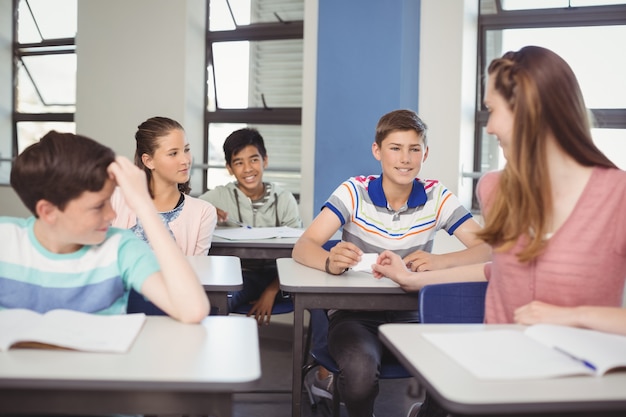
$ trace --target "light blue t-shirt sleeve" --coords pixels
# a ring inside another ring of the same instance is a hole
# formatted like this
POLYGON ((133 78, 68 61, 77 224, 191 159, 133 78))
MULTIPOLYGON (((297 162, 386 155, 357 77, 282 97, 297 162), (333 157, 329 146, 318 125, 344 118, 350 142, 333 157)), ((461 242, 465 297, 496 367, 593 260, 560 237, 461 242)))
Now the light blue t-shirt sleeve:
POLYGON ((154 253, 148 244, 138 238, 130 230, 120 230, 122 237, 118 248, 119 252, 118 259, 119 267, 124 283, 127 288, 131 287, 139 292, 143 284, 147 278, 161 269, 157 259, 154 253))

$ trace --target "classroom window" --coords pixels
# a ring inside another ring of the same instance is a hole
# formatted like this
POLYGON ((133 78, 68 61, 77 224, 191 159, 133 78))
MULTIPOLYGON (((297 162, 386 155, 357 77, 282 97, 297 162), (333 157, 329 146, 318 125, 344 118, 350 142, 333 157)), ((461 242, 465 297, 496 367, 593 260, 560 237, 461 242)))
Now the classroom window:
POLYGON ((77 24, 77 0, 14 0, 13 58, 13 140, 6 144, 11 147, 2 151, 3 159, 1 178, 3 183, 8 183, 8 173, 10 169, 10 160, 50 130, 75 132, 74 116, 76 108, 76 52, 75 43, 77 24))
POLYGON ((201 167, 205 173, 205 188, 211 188, 232 181, 226 170, 222 147, 225 139, 232 131, 246 126, 258 129, 265 141, 269 157, 269 165, 264 175, 264 180, 277 182, 295 195, 299 195, 300 177, 301 110, 302 102, 303 21, 304 5, 303 0, 208 0, 207 15, 206 99, 205 118, 205 157, 201 167))
MULTIPOLYGON (((626 56, 623 52, 626 35, 626 2, 613 0, 481 0, 478 24, 478 67, 474 172, 466 175, 474 177, 476 182, 482 173, 503 168, 506 162, 495 138, 485 132, 488 114, 482 102, 484 95, 487 68, 491 60, 510 50, 517 50, 526 45, 536 45, 549 48, 564 58, 575 72, 582 89, 585 101, 593 116, 595 124, 592 134, 597 146, 622 169, 626 169, 626 88, 626 56)), ((477 209, 477 203, 474 199, 473 208, 477 209)))

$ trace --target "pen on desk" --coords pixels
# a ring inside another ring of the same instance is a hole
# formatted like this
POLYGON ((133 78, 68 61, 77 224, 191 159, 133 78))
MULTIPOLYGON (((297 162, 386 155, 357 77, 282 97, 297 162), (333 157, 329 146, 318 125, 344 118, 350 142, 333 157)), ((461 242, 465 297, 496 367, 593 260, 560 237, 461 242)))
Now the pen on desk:
POLYGON ((595 365, 594 365, 590 362, 584 359, 580 358, 576 356, 557 346, 553 346, 554 349, 559 352, 581 363, 588 368, 594 371, 598 370, 597 369, 595 365))

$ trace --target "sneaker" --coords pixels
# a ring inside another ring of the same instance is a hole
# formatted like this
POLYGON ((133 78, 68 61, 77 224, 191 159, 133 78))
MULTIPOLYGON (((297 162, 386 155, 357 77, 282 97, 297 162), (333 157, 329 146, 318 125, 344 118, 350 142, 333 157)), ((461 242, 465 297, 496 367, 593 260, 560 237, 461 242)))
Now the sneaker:
POLYGON ((422 403, 418 402, 412 404, 407 414, 407 417, 416 417, 418 414, 421 407, 422 403))
POLYGON ((441 406, 427 393, 425 397, 423 402, 417 411, 417 413, 412 415, 418 417, 448 417, 448 412, 441 406))
POLYGON ((310 392, 317 397, 321 398, 325 398, 329 400, 333 400, 333 391, 334 375, 330 372, 327 377, 323 379, 319 379, 317 371, 316 371, 312 380, 309 387, 307 387, 310 392))

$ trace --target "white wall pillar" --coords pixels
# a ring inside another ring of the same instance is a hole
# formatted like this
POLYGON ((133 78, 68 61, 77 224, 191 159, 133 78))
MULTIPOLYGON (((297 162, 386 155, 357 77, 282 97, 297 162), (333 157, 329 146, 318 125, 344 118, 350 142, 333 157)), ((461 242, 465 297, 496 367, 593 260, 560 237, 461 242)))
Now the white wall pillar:
POLYGON ((420 176, 439 180, 458 196, 467 208, 471 208, 472 190, 472 179, 462 177, 463 171, 471 173, 473 162, 473 145, 474 125, 478 2, 474 0, 446 1, 433 0, 421 0, 419 112, 429 128, 429 138, 430 154, 420 176))
MULTIPOLYGON (((203 128, 205 0, 110 0, 106 1, 78 1, 78 20, 77 53, 78 57, 76 131, 108 145, 118 153, 133 158, 135 146, 134 135, 138 125, 149 117, 162 116, 173 118, 183 125, 196 160, 201 160, 203 128)), ((194 191, 200 192, 200 177, 196 175, 192 184, 194 191)))

